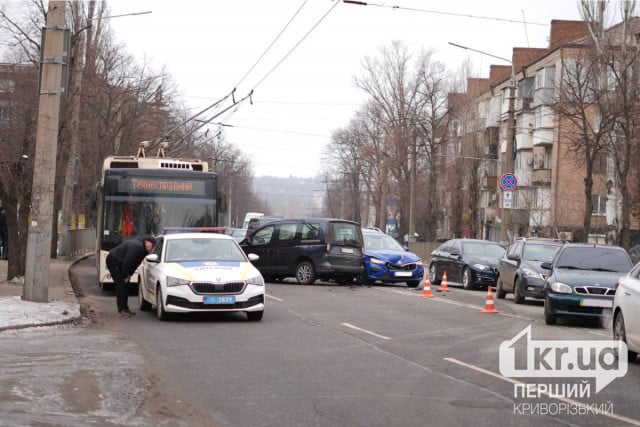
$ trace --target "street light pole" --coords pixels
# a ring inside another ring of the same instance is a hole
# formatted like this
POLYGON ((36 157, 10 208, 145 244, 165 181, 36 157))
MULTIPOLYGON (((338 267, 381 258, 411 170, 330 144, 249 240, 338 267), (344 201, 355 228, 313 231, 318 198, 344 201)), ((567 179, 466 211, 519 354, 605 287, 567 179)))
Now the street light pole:
MULTIPOLYGON (((511 60, 482 51, 451 42, 449 42, 450 45, 467 50, 469 50, 508 62, 511 66, 511 72, 509 88, 509 96, 507 124, 507 136, 504 167, 502 174, 509 173, 513 173, 513 169, 515 133, 515 93, 516 85, 514 64, 511 60)), ((506 241, 510 239, 508 233, 510 226, 510 208, 505 208, 503 205, 500 209, 501 215, 500 241, 506 241)))

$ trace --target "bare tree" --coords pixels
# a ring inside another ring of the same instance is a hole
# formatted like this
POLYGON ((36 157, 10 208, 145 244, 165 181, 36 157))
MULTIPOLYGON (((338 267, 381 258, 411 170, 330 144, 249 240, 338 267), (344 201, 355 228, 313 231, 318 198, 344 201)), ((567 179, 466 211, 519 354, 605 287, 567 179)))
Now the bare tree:
POLYGON ((31 65, 0 65, 0 77, 5 86, 0 93, 2 108, 0 108, 0 164, 0 199, 5 210, 8 229, 9 249, 8 279, 24 275, 25 265, 24 254, 26 250, 28 222, 31 199, 32 180, 36 133, 38 101, 36 90, 38 78, 36 69, 31 65))
POLYGON ((630 243, 632 197, 629 184, 631 179, 631 166, 634 158, 637 153, 640 140, 640 68, 640 43, 636 36, 640 27, 640 21, 634 14, 636 7, 636 1, 620 2, 621 23, 609 29, 604 29, 608 11, 608 2, 582 0, 581 11, 588 23, 590 38, 593 43, 595 56, 599 74, 596 80, 605 94, 602 99, 606 102, 600 104, 600 114, 610 117, 610 126, 606 127, 609 159, 613 165, 613 178, 610 183, 609 199, 615 213, 613 242, 629 249, 630 243))
POLYGON ((583 233, 580 233, 585 242, 590 232, 593 208, 592 199, 594 184, 594 176, 605 173, 608 134, 612 128, 615 116, 609 107, 607 89, 601 83, 602 66, 594 50, 588 47, 574 51, 572 56, 567 56, 563 62, 557 98, 550 106, 559 116, 568 130, 562 135, 566 143, 566 154, 576 162, 576 167, 585 169, 583 190, 584 198, 583 233))

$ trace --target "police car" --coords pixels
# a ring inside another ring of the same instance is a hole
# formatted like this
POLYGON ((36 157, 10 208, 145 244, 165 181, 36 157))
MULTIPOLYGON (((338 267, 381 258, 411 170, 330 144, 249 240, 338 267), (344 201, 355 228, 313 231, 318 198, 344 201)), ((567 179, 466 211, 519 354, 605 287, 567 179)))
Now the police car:
POLYGON ((263 277, 251 262, 257 260, 258 256, 254 254, 246 255, 231 236, 219 233, 187 232, 159 235, 153 252, 146 256, 139 270, 141 275, 139 290, 139 307, 141 311, 150 311, 154 306, 159 320, 167 320, 171 313, 206 312, 245 312, 249 320, 258 321, 262 319, 265 306, 265 285, 263 277))

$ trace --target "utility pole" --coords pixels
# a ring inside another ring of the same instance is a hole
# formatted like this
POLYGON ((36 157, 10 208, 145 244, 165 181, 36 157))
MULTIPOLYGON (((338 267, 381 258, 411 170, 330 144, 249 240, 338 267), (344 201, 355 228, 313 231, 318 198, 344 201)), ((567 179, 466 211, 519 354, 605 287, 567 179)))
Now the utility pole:
POLYGON ((49 4, 41 52, 39 105, 34 172, 33 177, 31 208, 31 221, 29 225, 25 269, 25 280, 23 299, 36 302, 48 302, 49 277, 54 209, 53 210, 59 120, 61 99, 65 91, 63 79, 63 70, 65 39, 67 33, 65 17, 67 1, 52 1, 49 4))
MULTIPOLYGON (((505 153, 505 171, 502 173, 514 173, 514 168, 513 161, 514 155, 515 127, 515 72, 513 63, 510 60, 511 66, 511 73, 509 91, 507 134, 506 148, 505 153)), ((501 210, 501 229, 500 233, 502 242, 508 241, 509 237, 508 233, 511 227, 511 218, 510 209, 508 209, 503 206, 501 210)))

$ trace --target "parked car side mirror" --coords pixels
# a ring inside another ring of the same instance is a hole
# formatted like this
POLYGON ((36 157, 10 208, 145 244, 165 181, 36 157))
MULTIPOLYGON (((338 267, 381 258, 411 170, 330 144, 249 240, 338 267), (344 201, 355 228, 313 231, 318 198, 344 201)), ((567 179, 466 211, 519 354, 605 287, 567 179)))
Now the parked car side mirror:
POLYGON ((544 262, 541 264, 541 268, 548 270, 551 270, 552 266, 550 262, 544 262))
POLYGON ((248 258, 251 262, 256 261, 260 258, 259 255, 253 253, 249 253, 247 256, 248 258))
POLYGON ((150 254, 145 257, 145 259, 149 262, 158 263, 159 261, 158 255, 156 254, 150 254))

